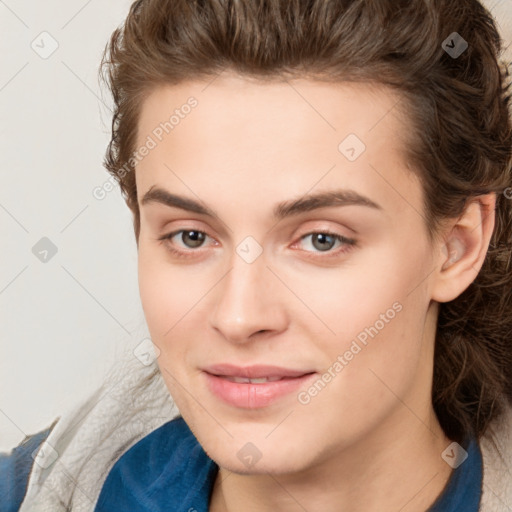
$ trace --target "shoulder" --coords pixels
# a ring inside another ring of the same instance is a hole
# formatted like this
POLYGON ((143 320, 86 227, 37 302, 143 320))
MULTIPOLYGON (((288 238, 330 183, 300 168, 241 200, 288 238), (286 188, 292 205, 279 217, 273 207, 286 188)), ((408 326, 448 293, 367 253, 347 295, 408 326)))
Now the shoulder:
POLYGON ((183 472, 197 461, 200 464, 204 463, 207 457, 205 453, 183 418, 179 416, 158 428, 137 442, 123 454, 113 467, 108 476, 106 483, 111 485, 118 481, 124 485, 142 486, 146 488, 152 484, 158 476, 172 465, 174 476, 179 477, 179 473, 183 472), (187 460, 187 464, 182 463, 187 460))
POLYGON ((192 499, 191 492, 199 500, 203 499, 209 489, 217 468, 216 464, 209 458, 182 417, 179 416, 158 428, 137 442, 118 459, 107 476, 100 494, 96 511, 112 510, 114 504, 123 510, 142 510, 146 511, 164 510, 161 505, 165 503, 170 511, 182 507, 185 501, 192 499))
POLYGON ((492 512, 504 510, 512 510, 512 476, 511 472, 512 464, 512 406, 508 405, 501 416, 494 421, 480 442, 484 465, 483 474, 482 505, 481 512, 492 512))
POLYGON ((11 512, 18 511, 24 498, 27 489, 28 481, 34 462, 33 454, 47 438, 56 422, 46 429, 35 434, 29 435, 24 438, 22 442, 8 453, 0 453, 0 512, 11 512))

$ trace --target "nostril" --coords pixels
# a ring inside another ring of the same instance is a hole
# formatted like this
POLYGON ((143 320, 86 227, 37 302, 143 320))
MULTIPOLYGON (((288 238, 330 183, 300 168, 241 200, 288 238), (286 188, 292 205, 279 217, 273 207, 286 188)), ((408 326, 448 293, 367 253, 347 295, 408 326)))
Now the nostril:
POLYGON ((260 335, 265 335, 271 331, 267 329, 263 329, 265 330, 260 330, 256 332, 255 331, 251 337, 254 337, 260 335))

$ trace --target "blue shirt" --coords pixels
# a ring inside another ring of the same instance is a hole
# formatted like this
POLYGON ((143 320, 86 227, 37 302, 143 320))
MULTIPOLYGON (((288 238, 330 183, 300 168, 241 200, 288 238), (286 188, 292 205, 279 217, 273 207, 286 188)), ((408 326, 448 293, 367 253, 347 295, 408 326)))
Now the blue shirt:
MULTIPOLYGON (((214 481, 219 467, 205 452, 181 416, 179 416, 150 433, 125 452, 114 465, 105 481, 95 508, 95 512, 129 511, 134 512, 207 512, 214 481)), ((428 512, 478 512, 481 495, 483 472, 482 457, 478 443, 472 439, 463 445, 468 453, 468 459, 454 470, 445 488, 428 512)), ((24 498, 30 472, 33 465, 32 452, 37 449, 50 433, 50 428, 26 438, 10 455, 0 454, 0 512, 17 512, 24 498)))
MULTIPOLYGON (((218 466, 205 452, 181 416, 163 425, 138 442, 123 454, 113 467, 104 484, 94 512, 110 512, 114 510, 129 510, 133 512, 208 512, 208 506, 218 466)), ((483 472, 482 465, 482 457, 478 443, 473 439, 463 445, 468 453, 467 459, 453 471, 445 488, 428 512, 478 512, 480 502, 483 472)))

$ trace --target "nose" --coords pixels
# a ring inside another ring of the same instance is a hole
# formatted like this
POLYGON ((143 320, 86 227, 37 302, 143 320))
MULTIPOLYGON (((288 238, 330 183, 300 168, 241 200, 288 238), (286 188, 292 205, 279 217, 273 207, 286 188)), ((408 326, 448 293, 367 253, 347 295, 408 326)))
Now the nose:
POLYGON ((214 289, 216 293, 212 294, 213 307, 210 318, 210 325, 216 330, 227 340, 237 343, 244 343, 254 340, 258 335, 282 332, 287 326, 288 320, 285 304, 284 287, 269 269, 263 254, 250 264, 234 253, 231 269, 214 289))

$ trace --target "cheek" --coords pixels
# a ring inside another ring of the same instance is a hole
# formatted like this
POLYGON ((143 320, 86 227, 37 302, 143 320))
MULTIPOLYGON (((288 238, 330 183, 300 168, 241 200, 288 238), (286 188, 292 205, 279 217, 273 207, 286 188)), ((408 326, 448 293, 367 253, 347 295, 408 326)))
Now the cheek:
POLYGON ((337 356, 342 355, 342 363, 338 362, 340 371, 334 379, 330 396, 325 396, 325 408, 334 403, 340 404, 342 418, 350 418, 350 424, 344 424, 344 428, 356 435, 361 435, 365 430, 369 430, 382 423, 394 408, 402 409, 401 413, 408 415, 408 409, 402 405, 406 404, 414 409, 429 398, 430 359, 428 355, 427 343, 423 338, 423 324, 424 312, 420 302, 410 298, 400 301, 400 309, 394 310, 394 315, 386 314, 386 309, 377 309, 377 313, 383 312, 386 320, 375 320, 375 315, 361 315, 357 322, 361 322, 356 334, 344 339, 339 350, 331 350, 331 360, 336 361, 337 356))
MULTIPOLYGON (((356 251, 336 268, 320 269, 313 266, 291 272, 283 269, 287 282, 293 283, 294 290, 314 314, 316 319, 307 313, 302 320, 297 316, 296 321, 302 322, 302 328, 307 329, 307 325, 319 324, 325 334, 324 339, 329 341, 329 331, 336 336, 331 336, 331 342, 339 350, 347 340, 351 340, 366 329, 376 324, 379 331, 391 331, 388 327, 392 324, 398 325, 411 310, 408 303, 414 303, 414 309, 418 310, 417 297, 419 289, 411 293, 424 279, 430 271, 426 249, 420 241, 414 251, 394 241, 390 242, 384 240, 369 247, 356 251), (403 309, 409 312, 397 314, 397 309, 403 309), (324 327, 319 323, 322 319, 324 327)), ((428 305, 427 296, 421 298, 428 305)))
POLYGON ((138 271, 138 276, 140 297, 146 320, 154 342, 158 342, 160 337, 173 325, 173 316, 176 309, 176 304, 175 293, 170 291, 176 289, 177 283, 171 283, 166 275, 166 271, 158 261, 153 258, 145 248, 142 243, 139 250, 138 271))
POLYGON ((426 278, 431 270, 427 249, 418 241, 418 247, 413 251, 396 243, 376 245, 338 268, 320 271, 316 270, 306 279, 298 274, 290 277, 297 285, 297 294, 303 297, 317 318, 312 319, 311 315, 296 318, 304 332, 311 332, 311 326, 318 324, 324 335, 315 338, 324 353, 328 353, 333 363, 339 355, 351 350, 358 355, 346 354, 354 363, 350 362, 351 367, 374 364, 384 367, 389 363, 412 359, 419 352, 425 317, 429 302, 426 290, 426 278))
POLYGON ((193 271, 193 266, 184 266, 180 267, 170 263, 166 257, 164 248, 141 238, 139 245, 138 264, 138 278, 141 301, 149 329, 153 336, 155 342, 163 342, 164 338, 171 337, 174 331, 187 321, 188 312, 197 304, 208 289, 208 284, 198 277, 198 273, 193 271))
POLYGON ((163 379, 174 401, 179 405, 180 411, 187 408, 187 398, 180 383, 185 381, 184 373, 187 366, 187 355, 191 348, 190 335, 192 328, 190 322, 195 310, 200 304, 197 297, 203 290, 198 290, 191 284, 193 276, 172 265, 167 261, 161 247, 153 247, 141 238, 139 244, 138 267, 139 290, 147 326, 152 340, 160 352, 157 361, 163 379))
POLYGON ((403 398, 410 392, 417 380, 428 376, 427 366, 429 362, 427 343, 423 343, 425 317, 429 304, 425 279, 431 269, 425 248, 419 247, 413 255, 410 250, 395 249, 391 244, 380 251, 376 250, 370 258, 334 275, 331 279, 316 283, 324 293, 315 293, 317 310, 336 336, 326 334, 317 341, 322 351, 328 355, 325 371, 335 376, 328 385, 333 393, 323 396, 327 408, 330 400, 343 404, 344 411, 359 428, 367 421, 367 415, 370 410, 376 421, 397 403, 398 397, 403 398))

